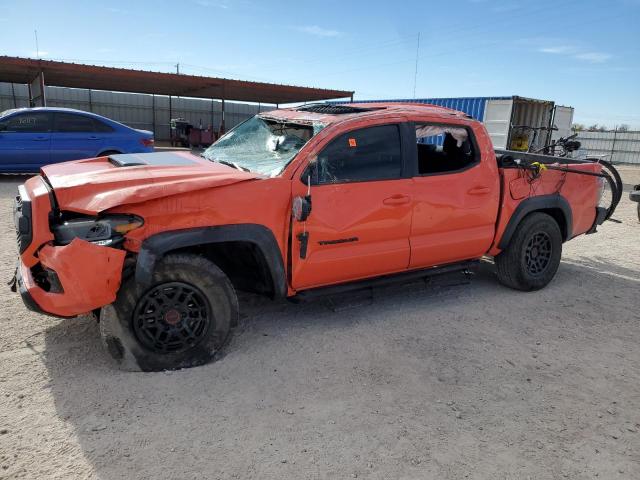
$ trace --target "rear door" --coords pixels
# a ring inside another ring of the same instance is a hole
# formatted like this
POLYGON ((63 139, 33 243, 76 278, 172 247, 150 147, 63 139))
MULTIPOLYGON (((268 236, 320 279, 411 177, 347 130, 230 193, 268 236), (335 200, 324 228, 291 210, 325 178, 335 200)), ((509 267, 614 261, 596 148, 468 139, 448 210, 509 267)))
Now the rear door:
POLYGON ((571 107, 556 105, 554 109, 553 125, 557 130, 552 131, 552 141, 556 141, 561 137, 567 137, 571 135, 572 131, 571 127, 573 122, 574 109, 571 107))
POLYGON ((484 116, 482 120, 495 148, 500 149, 506 149, 509 135, 513 105, 513 99, 495 99, 486 101, 484 116))
POLYGON ((105 132, 99 130, 96 120, 92 117, 80 114, 65 112, 55 112, 54 114, 52 135, 51 140, 51 163, 95 157, 101 150, 105 142, 105 132))
POLYGON ((51 116, 49 112, 43 111, 29 111, 15 114, 0 120, 0 170, 8 172, 30 172, 37 171, 40 167, 49 163, 50 157, 50 135, 51 116))
POLYGON ((422 268, 479 258, 489 250, 494 237, 500 194, 498 168, 490 141, 479 127, 476 132, 483 136, 482 141, 477 141, 474 130, 464 125, 419 123, 414 125, 416 134, 415 148, 417 154, 412 193, 414 209, 410 235, 411 249, 410 268, 422 268))
POLYGON ((412 180, 406 176, 402 145, 401 124, 385 124, 350 131, 334 138, 319 153, 313 167, 294 177, 292 192, 294 197, 310 194, 312 201, 311 213, 305 222, 292 222, 292 286, 298 290, 376 276, 405 270, 409 262, 409 236, 412 212, 411 187, 412 180), (301 253, 301 236, 308 234, 306 255, 301 253), (307 187, 308 175, 311 175, 311 186, 307 187))

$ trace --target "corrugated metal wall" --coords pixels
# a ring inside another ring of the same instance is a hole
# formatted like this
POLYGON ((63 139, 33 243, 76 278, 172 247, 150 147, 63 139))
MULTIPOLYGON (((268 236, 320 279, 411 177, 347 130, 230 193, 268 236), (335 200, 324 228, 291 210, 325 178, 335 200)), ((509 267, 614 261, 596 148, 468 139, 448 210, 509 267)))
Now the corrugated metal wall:
POLYGON ((592 132, 580 131, 576 139, 582 143, 581 147, 576 156, 582 157, 587 156, 595 156, 602 157, 615 163, 623 163, 640 164, 640 132, 592 132))
MULTIPOLYGON (((68 88, 50 87, 46 88, 47 106, 72 108, 97 113, 135 128, 155 131, 156 140, 169 140, 169 96, 164 96, 68 88)), ((178 97, 171 97, 171 114, 172 118, 183 117, 195 126, 204 126, 213 125, 215 130, 219 128, 221 121, 221 101, 178 97)), ((262 105, 233 102, 225 102, 225 125, 227 130, 260 111, 274 110, 276 105, 262 105)), ((17 107, 28 107, 28 89, 26 85, 18 84, 13 85, 6 83, 0 83, 0 112, 14 107, 14 97, 17 107)))
MULTIPOLYGON (((554 107, 553 102, 540 102, 521 99, 515 99, 511 119, 512 125, 525 125, 531 127, 549 127, 554 107)), ((529 141, 534 151, 544 147, 550 139, 551 133, 543 130, 536 133, 529 132, 529 141)), ((508 140, 507 145, 511 145, 513 132, 508 140)))

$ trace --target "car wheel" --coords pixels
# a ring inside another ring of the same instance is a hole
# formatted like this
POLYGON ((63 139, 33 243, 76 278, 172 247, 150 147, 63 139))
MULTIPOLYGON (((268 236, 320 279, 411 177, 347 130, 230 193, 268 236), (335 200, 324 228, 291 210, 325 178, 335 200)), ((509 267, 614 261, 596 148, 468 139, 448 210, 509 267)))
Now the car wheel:
POLYGON ((562 236, 559 226, 553 217, 541 212, 536 212, 526 216, 518 226, 507 248, 495 257, 498 280, 504 285, 518 290, 527 291, 537 290, 546 286, 554 278, 560 263, 562 248, 562 236))
POLYGON ((231 327, 237 324, 238 314, 238 305, 236 293, 227 276, 213 263, 199 256, 182 254, 166 256, 155 270, 151 286, 143 289, 131 278, 124 282, 114 303, 102 308, 100 316, 100 333, 107 350, 125 371, 158 371, 192 367, 209 362, 219 353, 229 337, 231 327))

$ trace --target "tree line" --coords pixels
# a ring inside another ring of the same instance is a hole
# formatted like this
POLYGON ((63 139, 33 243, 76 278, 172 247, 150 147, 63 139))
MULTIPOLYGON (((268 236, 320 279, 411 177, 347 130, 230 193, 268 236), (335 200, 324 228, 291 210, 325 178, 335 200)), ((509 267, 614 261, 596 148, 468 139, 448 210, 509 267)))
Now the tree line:
POLYGON ((604 132, 608 131, 627 132, 630 130, 630 126, 628 124, 624 124, 618 125, 613 129, 609 129, 606 125, 602 124, 594 124, 590 126, 586 126, 585 124, 575 123, 572 126, 572 130, 575 132, 583 131, 592 132, 604 132))

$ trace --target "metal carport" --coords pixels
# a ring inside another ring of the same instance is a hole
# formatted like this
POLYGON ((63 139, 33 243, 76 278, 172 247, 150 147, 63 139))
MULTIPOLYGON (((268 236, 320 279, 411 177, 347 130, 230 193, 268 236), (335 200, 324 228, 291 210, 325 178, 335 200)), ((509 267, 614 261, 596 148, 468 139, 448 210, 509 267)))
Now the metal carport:
POLYGON ((53 86, 124 92, 212 99, 222 99, 223 118, 221 126, 224 130, 224 100, 278 104, 308 102, 341 98, 353 98, 354 91, 344 91, 220 78, 116 68, 28 58, 0 56, 0 82, 28 84, 29 88, 30 105, 46 106, 45 85, 53 86))

